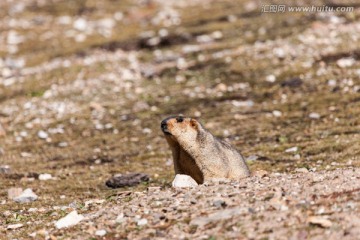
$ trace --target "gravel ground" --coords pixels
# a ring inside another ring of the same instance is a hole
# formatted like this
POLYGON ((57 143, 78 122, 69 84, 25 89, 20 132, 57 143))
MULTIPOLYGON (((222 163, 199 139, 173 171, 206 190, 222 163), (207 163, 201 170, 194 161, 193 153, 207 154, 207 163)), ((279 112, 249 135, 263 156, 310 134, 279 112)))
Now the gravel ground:
POLYGON ((220 181, 207 183, 194 188, 175 189, 168 187, 150 187, 144 191, 119 191, 106 199, 95 199, 87 200, 82 206, 74 204, 63 210, 67 213, 75 210, 85 212, 83 220, 77 224, 76 228, 82 232, 75 237, 68 234, 66 230, 56 230, 52 224, 45 229, 29 234, 36 238, 56 238, 56 236, 68 236, 72 239, 82 239, 103 234, 105 239, 251 239, 357 239, 360 233, 360 168, 347 168, 330 171, 308 172, 303 169, 297 170, 305 173, 288 174, 282 173, 268 173, 264 171, 258 171, 254 175, 239 182, 220 181))

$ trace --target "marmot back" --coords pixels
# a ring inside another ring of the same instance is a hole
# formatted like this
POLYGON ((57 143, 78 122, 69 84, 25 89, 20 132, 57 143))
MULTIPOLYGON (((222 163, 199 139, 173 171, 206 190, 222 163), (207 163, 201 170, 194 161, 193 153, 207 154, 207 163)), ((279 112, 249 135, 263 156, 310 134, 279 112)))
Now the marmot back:
POLYGON ((171 117, 164 119, 161 123, 161 127, 167 141, 172 151, 174 163, 175 174, 185 174, 190 176, 199 183, 216 178, 226 178, 236 180, 249 176, 250 172, 242 155, 233 147, 227 142, 217 139, 209 132, 195 119, 179 116, 177 117, 171 117))

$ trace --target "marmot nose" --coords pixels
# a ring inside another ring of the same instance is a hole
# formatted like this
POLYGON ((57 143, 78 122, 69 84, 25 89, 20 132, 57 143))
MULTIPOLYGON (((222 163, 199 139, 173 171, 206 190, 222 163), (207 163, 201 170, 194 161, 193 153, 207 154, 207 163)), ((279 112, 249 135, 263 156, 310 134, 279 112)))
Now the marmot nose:
POLYGON ((167 120, 163 120, 161 123, 161 129, 164 130, 162 131, 167 130, 167 120))

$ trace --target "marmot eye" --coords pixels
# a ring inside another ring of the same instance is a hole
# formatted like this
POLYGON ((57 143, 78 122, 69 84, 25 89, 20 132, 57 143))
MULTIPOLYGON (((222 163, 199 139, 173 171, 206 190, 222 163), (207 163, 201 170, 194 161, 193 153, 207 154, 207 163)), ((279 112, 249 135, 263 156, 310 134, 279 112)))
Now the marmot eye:
POLYGON ((179 123, 183 122, 184 118, 180 116, 181 117, 177 117, 176 120, 178 123, 179 123))

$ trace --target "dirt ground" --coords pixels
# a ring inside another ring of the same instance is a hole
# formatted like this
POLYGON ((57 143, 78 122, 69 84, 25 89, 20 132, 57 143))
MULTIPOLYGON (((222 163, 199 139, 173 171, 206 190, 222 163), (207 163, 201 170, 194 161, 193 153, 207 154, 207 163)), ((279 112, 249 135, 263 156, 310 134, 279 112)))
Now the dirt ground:
MULTIPOLYGON (((315 1, 318 6, 355 7, 351 12, 297 12, 271 13, 261 12, 261 8, 281 1, 235 1, 189 0, 167 1, 78 0, 74 1, 56 0, 5 0, 0 2, 0 239, 139 239, 143 238, 222 239, 324 239, 356 239, 359 234, 360 123, 360 6, 357 0, 315 1), (228 141, 242 151, 252 172, 263 170, 268 172, 237 183, 219 183, 190 190, 175 190, 170 187, 174 176, 171 153, 160 130, 160 121, 168 115, 196 116, 213 135, 228 141), (113 190, 105 187, 105 181, 115 174, 138 172, 150 174, 150 181, 131 188, 113 190), (20 204, 8 199, 8 188, 31 188, 39 197, 35 202, 20 204), (74 210, 86 217, 72 228, 58 230, 53 223, 74 210), (53 177, 49 180, 39 180, 39 175, 47 173, 53 177), (19 228, 9 229, 13 224, 22 224, 19 228)), ((291 1, 287 6, 311 6, 314 1, 291 1)))

